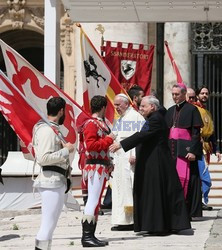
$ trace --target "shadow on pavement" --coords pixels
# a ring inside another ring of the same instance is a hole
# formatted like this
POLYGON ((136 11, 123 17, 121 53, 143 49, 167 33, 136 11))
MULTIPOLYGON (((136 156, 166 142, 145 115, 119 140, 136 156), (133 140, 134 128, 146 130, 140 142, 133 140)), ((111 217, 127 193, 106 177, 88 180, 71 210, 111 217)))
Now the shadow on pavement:
POLYGON ((138 236, 149 237, 164 237, 173 235, 177 235, 181 236, 182 235, 186 236, 187 234, 187 236, 194 235, 194 230, 192 229, 186 229, 188 230, 175 231, 163 233, 153 233, 145 232, 143 233, 141 232, 137 234, 138 236))
MULTIPOLYGON (((125 240, 123 241, 130 240, 137 240, 141 237, 136 236, 138 237, 124 237, 114 238, 110 238, 106 239, 110 242, 119 241, 125 240)), ((100 240, 103 238, 99 238, 100 240)))
POLYGON ((73 240, 81 240, 81 237, 58 237, 60 238, 56 237, 53 237, 53 240, 62 240, 60 239, 66 240, 64 239, 73 240))
POLYGON ((16 234, 11 234, 7 235, 4 235, 0 237, 0 241, 4 241, 13 239, 18 238, 20 238, 20 235, 16 234))
POLYGON ((218 217, 216 216, 205 216, 201 217, 192 217, 192 222, 206 221, 209 220, 214 220, 218 217))
POLYGON ((193 228, 191 229, 183 230, 179 232, 178 231, 178 235, 185 235, 183 236, 188 235, 186 236, 194 235, 194 229, 193 228))

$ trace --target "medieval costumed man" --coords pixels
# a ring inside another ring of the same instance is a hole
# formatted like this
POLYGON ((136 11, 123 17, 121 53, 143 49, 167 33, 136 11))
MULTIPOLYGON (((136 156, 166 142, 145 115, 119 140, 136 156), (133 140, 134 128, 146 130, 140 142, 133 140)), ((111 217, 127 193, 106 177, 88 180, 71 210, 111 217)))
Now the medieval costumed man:
POLYGON ((169 130, 169 144, 171 152, 174 162, 176 168, 184 191, 184 196, 187 202, 190 215, 190 217, 202 217, 202 205, 201 201, 202 197, 201 188, 201 183, 199 175, 197 162, 198 158, 202 156, 202 145, 200 139, 200 129, 203 125, 202 120, 200 114, 198 110, 195 106, 191 104, 186 101, 186 85, 182 83, 178 83, 172 86, 172 97, 175 103, 175 105, 169 108, 167 112, 165 117, 169 130))
POLYGON ((112 144, 114 137, 113 135, 109 135, 111 131, 109 127, 105 121, 105 114, 107 103, 106 98, 98 95, 93 97, 90 102, 92 114, 93 119, 89 119, 84 125, 83 130, 83 138, 84 146, 86 150, 85 155, 86 159, 85 166, 83 170, 83 176, 84 180, 87 180, 88 186, 88 198, 84 209, 84 213, 82 219, 82 237, 81 242, 83 247, 102 247, 108 245, 108 241, 101 241, 95 237, 95 233, 98 217, 98 213, 100 205, 102 193, 103 193, 106 181, 109 177, 110 173, 113 169, 112 161, 108 151, 109 146, 112 144))
POLYGON ((67 192, 68 185, 67 179, 71 174, 71 169, 69 165, 69 156, 74 150, 74 146, 70 143, 63 143, 60 137, 55 133, 53 129, 57 130, 61 136, 63 135, 59 131, 59 125, 64 124, 65 114, 65 109, 66 103, 64 99, 60 97, 52 97, 47 104, 47 109, 48 119, 50 122, 50 127, 45 121, 41 121, 36 124, 33 129, 33 142, 35 154, 35 164, 41 166, 41 171, 37 178, 34 181, 33 187, 38 189, 39 193, 41 194, 42 206, 41 225, 36 237, 35 244, 35 250, 50 250, 51 248, 52 237, 64 204, 65 196, 65 192, 67 192))
POLYGON ((203 157, 198 162, 199 170, 202 183, 202 190, 203 194, 204 202, 202 205, 203 210, 212 210, 212 207, 206 205, 208 202, 208 194, 210 190, 211 184, 211 180, 210 175, 208 170, 208 166, 210 162, 210 155, 214 153, 217 157, 218 163, 221 159, 221 156, 219 148, 217 144, 216 139, 214 132, 214 124, 213 122, 211 113, 206 109, 206 104, 209 98, 210 93, 208 87, 203 85, 196 90, 196 94, 197 102, 192 103, 198 108, 198 109, 201 115, 202 120, 204 125, 201 129, 201 138, 203 145, 203 157))

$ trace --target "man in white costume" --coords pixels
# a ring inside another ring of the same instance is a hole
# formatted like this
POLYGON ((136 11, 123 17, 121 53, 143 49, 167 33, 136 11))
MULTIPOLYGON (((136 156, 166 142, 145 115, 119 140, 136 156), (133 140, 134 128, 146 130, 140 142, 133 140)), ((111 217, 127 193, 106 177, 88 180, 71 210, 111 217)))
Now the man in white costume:
POLYGON ((65 119, 65 109, 66 103, 64 99, 60 97, 52 97, 47 103, 47 109, 48 119, 51 125, 50 127, 45 121, 40 121, 34 126, 33 133, 33 140, 36 162, 41 168, 41 172, 35 180, 33 186, 33 187, 38 189, 42 199, 42 211, 40 228, 36 236, 35 245, 35 250, 50 250, 53 234, 55 229, 64 204, 65 194, 69 187, 68 186, 67 177, 69 177, 71 173, 71 169, 69 165, 69 156, 74 150, 74 146, 70 143, 65 143, 60 139, 63 137, 59 129, 59 125, 62 125, 65 119), (59 136, 53 131, 56 130, 60 136, 59 136))
MULTIPOLYGON (((112 222, 115 226, 110 229, 113 231, 120 231, 133 230, 133 223, 134 225, 133 216, 133 184, 135 157, 135 148, 125 153, 121 148, 114 156, 114 167, 112 185, 112 222)), ((130 106, 130 102, 127 96, 123 94, 119 94, 115 96, 114 103, 115 108, 118 113, 120 117, 116 122, 113 127, 112 133, 116 136, 116 141, 120 141, 130 136, 141 129, 145 121, 142 115, 130 106)))

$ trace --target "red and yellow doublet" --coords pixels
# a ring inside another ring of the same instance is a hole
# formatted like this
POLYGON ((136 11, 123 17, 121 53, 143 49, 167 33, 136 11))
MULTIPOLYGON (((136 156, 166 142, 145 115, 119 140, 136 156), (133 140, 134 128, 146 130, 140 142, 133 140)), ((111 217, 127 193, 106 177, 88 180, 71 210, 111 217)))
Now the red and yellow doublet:
POLYGON ((213 145, 211 139, 210 141, 210 137, 214 134, 214 127, 213 120, 211 114, 206 108, 205 106, 198 102, 193 104, 195 104, 195 105, 198 109, 200 113, 201 117, 203 121, 204 126, 202 127, 200 132, 203 144, 203 152, 206 157, 207 162, 209 165, 210 160, 210 156, 213 152, 213 145))
POLYGON ((88 120, 84 126, 83 130, 84 142, 84 146, 86 150, 85 154, 86 162, 85 166, 83 170, 83 176, 84 180, 86 180, 93 177, 96 170, 100 176, 105 175, 105 178, 108 179, 110 174, 110 171, 112 167, 112 161, 108 151, 109 147, 113 142, 113 138, 107 136, 110 132, 110 130, 106 123, 100 118, 97 118, 88 120))

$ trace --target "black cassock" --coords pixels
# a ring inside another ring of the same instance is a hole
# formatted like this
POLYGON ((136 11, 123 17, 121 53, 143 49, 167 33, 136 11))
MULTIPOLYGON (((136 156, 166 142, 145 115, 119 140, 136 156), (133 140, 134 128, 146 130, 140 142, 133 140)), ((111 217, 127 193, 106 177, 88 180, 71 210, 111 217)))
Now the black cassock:
POLYGON ((136 147, 136 161, 134 181, 134 232, 145 231, 157 233, 166 232, 173 230, 179 230, 188 229, 191 227, 184 198, 183 190, 176 170, 172 162, 170 151, 168 147, 168 131, 167 126, 163 117, 157 110, 148 117, 146 122, 140 132, 138 132, 120 142, 124 150, 127 151, 135 147, 136 147))
MULTIPOLYGON (((169 108, 165 116, 166 123, 169 129, 173 126, 177 128, 181 128, 189 130, 191 135, 191 141, 190 152, 196 156, 196 161, 190 162, 190 177, 187 196, 187 205, 190 218, 191 217, 202 217, 202 202, 201 181, 199 175, 198 164, 197 159, 202 157, 203 152, 202 151, 202 144, 200 140, 200 129, 203 125, 202 119, 198 110, 195 106, 185 101, 179 105, 175 105, 169 108)), ((176 168, 176 162, 177 152, 174 150, 178 147, 176 146, 177 141, 169 138, 169 143, 172 155, 175 168, 176 168)))

